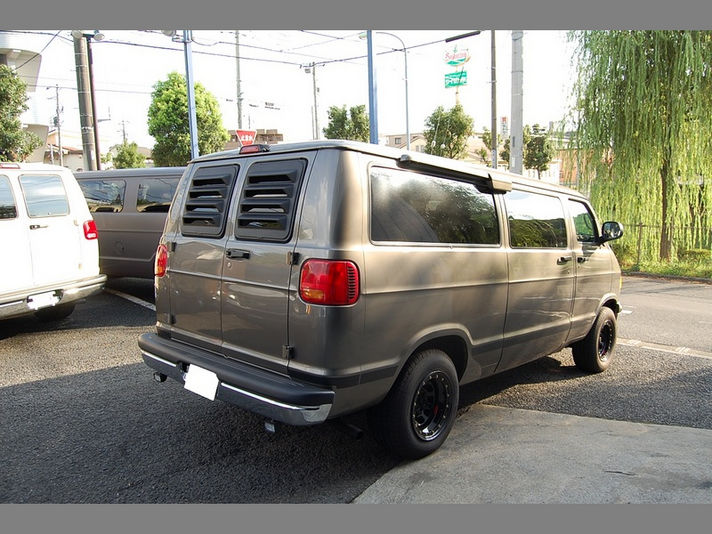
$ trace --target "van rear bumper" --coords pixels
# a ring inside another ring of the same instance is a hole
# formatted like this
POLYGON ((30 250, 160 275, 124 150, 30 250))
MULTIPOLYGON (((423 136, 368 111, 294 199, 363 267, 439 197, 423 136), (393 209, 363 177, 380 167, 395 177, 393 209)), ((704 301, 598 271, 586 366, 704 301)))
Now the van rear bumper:
POLYGON ((334 401, 334 391, 294 381, 288 377, 253 367, 177 341, 161 337, 153 333, 140 335, 138 343, 145 363, 154 370, 181 383, 185 383, 185 376, 189 365, 195 365, 215 373, 219 380, 215 398, 238 406, 252 412, 287 424, 299 426, 318 424, 327 419, 334 401))
POLYGON ((5 319, 30 314, 37 310, 31 304, 32 296, 48 293, 53 293, 56 299, 55 306, 80 300, 88 297, 101 291, 106 280, 106 275, 100 275, 65 284, 37 287, 23 292, 6 295, 0 298, 0 319, 5 319))

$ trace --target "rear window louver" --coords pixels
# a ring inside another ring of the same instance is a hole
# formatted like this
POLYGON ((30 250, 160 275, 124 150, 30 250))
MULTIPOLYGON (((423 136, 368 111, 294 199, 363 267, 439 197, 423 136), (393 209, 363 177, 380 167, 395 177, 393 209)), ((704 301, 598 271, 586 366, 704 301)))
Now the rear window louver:
POLYGON ((203 167, 198 169, 193 176, 186 201, 182 218, 182 235, 191 236, 220 237, 224 234, 226 214, 229 208, 229 202, 239 167, 231 165, 229 166, 203 167))
POLYGON ((236 229, 236 237, 244 239, 288 242, 291 235, 294 217, 295 206, 300 186, 306 167, 306 160, 299 159, 262 162, 252 165, 247 174, 239 205, 236 229))

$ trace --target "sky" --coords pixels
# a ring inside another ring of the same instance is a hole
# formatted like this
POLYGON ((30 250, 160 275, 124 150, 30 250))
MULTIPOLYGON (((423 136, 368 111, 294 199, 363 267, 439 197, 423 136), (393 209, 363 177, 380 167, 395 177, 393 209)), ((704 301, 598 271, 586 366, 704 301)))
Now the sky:
MULTIPOLYGON (((240 74, 243 99, 243 129, 277 129, 288 142, 313 139, 313 78, 303 67, 316 63, 317 104, 320 133, 327 124, 327 109, 332 106, 368 105, 367 44, 357 31, 288 31, 240 30, 240 74)), ((444 75, 455 70, 444 59, 446 52, 467 51, 471 59, 465 64, 468 84, 460 88, 458 98, 479 131, 491 124, 491 35, 490 31, 446 44, 443 39, 471 31, 454 29, 450 31, 401 30, 374 32, 379 136, 405 133, 405 94, 403 41, 407 48, 410 133, 422 132, 425 119, 440 105, 448 109, 456 103, 456 89, 445 88, 444 75)), ((103 41, 92 41, 97 111, 102 151, 121 142, 124 130, 128 141, 151 148, 155 140, 147 132, 147 113, 154 84, 173 71, 185 73, 184 47, 159 31, 106 31, 103 41)), ((566 31, 525 31, 523 42, 524 82, 524 124, 545 124, 563 119, 574 74, 571 65, 573 47, 566 39, 566 31)), ((39 49, 45 47, 33 104, 39 117, 52 118, 55 107, 55 85, 59 86, 63 133, 80 132, 73 45, 68 31, 44 30, 36 35, 39 49)), ((202 84, 218 99, 225 128, 237 129, 236 49, 234 31, 193 31, 192 57, 195 82, 202 84)), ((511 31, 496 31, 497 117, 511 117, 511 31)))

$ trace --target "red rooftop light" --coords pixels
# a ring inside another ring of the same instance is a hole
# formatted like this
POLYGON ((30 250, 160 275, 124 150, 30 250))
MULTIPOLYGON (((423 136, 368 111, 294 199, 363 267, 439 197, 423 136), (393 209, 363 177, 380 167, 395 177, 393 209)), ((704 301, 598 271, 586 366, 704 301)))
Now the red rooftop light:
POLYGON ((239 154, 249 154, 261 152, 270 152, 270 146, 263 144, 252 144, 241 147, 239 154))

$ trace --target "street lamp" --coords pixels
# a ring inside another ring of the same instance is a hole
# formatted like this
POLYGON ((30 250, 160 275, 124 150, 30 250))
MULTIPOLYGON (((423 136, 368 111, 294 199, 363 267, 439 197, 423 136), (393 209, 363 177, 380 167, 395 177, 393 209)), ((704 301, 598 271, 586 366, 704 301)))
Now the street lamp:
MULTIPOLYGON (((404 74, 405 96, 405 111, 406 131, 407 143, 406 148, 410 151, 411 140, 409 122, 409 104, 408 81, 407 49, 402 39, 398 36, 392 33, 381 31, 375 31, 374 33, 391 36, 398 40, 401 44, 404 55, 404 74)), ((360 40, 366 38, 366 34, 362 32, 359 36, 360 40)))
POLYGON ((199 151, 197 127, 197 121, 195 97, 193 81, 192 52, 191 44, 193 39, 191 30, 183 30, 182 37, 177 30, 163 30, 164 35, 171 37, 173 42, 182 42, 184 46, 184 51, 186 78, 188 109, 189 134, 190 138, 191 159, 196 159, 199 155, 199 151))

